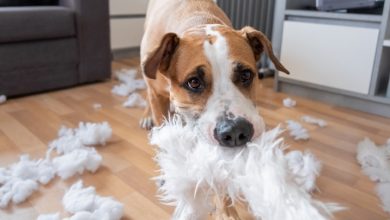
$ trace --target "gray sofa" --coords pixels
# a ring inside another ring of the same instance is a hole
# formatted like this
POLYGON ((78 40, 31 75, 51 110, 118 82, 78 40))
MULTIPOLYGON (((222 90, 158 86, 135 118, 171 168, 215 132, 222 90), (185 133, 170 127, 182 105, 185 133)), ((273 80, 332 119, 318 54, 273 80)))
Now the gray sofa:
POLYGON ((84 83, 99 81, 109 78, 111 74, 111 58, 109 38, 109 19, 108 0, 59 0, 55 6, 0 7, 0 93, 11 97, 66 87, 84 83))

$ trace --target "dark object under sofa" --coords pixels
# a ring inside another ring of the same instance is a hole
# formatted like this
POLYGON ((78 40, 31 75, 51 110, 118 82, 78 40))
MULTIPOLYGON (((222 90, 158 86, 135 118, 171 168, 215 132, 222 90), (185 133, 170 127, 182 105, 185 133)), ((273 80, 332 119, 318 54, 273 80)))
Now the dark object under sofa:
POLYGON ((22 6, 7 7, 6 2, 15 0, 0 0, 0 45, 0 95, 16 96, 72 86, 79 84, 103 80, 109 78, 111 74, 111 59, 109 35, 109 13, 107 0, 45 0, 48 5, 43 6, 39 1, 28 1, 35 2, 35 6, 27 6, 21 3, 22 6))

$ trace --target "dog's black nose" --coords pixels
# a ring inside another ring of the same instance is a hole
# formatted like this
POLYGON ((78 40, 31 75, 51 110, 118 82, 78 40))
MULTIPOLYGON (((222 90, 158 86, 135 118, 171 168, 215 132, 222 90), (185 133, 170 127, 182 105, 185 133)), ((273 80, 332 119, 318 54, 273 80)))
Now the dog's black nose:
POLYGON ((250 141, 254 134, 253 125, 247 120, 241 117, 234 119, 230 119, 224 118, 218 121, 215 129, 214 130, 214 138, 218 141, 220 145, 228 147, 236 147, 245 145, 246 143, 250 141))

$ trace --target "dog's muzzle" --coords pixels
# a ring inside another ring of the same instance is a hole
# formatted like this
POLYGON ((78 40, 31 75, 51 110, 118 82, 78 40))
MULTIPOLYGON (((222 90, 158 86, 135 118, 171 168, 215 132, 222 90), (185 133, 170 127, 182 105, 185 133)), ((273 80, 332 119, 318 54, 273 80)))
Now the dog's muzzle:
POLYGON ((220 145, 228 147, 238 147, 243 146, 252 139, 254 132, 253 125, 249 121, 242 117, 238 117, 234 119, 230 119, 225 117, 219 119, 214 130, 214 138, 218 141, 220 145))

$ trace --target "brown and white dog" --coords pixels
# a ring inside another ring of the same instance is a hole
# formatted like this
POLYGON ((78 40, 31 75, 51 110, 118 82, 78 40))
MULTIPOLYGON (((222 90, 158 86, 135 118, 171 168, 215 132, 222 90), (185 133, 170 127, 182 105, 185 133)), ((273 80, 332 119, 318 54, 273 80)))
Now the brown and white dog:
POLYGON ((233 29, 230 21, 221 9, 217 6, 213 0, 150 0, 146 17, 145 30, 141 46, 141 64, 144 77, 147 84, 149 106, 140 122, 141 126, 149 129, 154 125, 160 125, 168 115, 171 104, 175 112, 183 117, 187 123, 196 122, 205 138, 212 143, 218 143, 223 146, 232 147, 244 145, 253 138, 258 136, 264 131, 264 123, 255 106, 257 79, 256 63, 264 50, 278 70, 289 73, 273 54, 271 43, 264 34, 251 27, 246 27, 240 30, 233 29))

